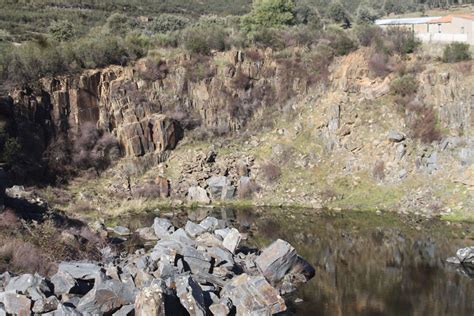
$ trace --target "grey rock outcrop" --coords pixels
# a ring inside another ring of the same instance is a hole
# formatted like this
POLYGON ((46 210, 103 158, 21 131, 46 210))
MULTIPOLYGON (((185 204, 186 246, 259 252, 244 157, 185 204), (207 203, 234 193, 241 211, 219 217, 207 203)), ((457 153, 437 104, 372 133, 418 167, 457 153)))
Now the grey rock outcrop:
POLYGON ((156 218, 149 232, 158 239, 151 250, 140 249, 132 254, 116 256, 104 263, 86 262, 63 262, 58 265, 58 271, 49 281, 37 275, 28 274, 16 276, 5 273, 0 276, 0 314, 28 315, 32 313, 50 316, 63 315, 113 315, 117 316, 146 315, 227 315, 235 311, 237 315, 269 315, 286 311, 286 306, 282 294, 292 292, 301 284, 306 282, 314 276, 314 269, 305 261, 297 255, 295 249, 286 242, 279 240, 272 244, 258 257, 258 251, 238 248, 243 235, 237 229, 228 227, 214 217, 207 217, 198 224, 188 220, 184 229, 174 227, 170 220, 156 218))

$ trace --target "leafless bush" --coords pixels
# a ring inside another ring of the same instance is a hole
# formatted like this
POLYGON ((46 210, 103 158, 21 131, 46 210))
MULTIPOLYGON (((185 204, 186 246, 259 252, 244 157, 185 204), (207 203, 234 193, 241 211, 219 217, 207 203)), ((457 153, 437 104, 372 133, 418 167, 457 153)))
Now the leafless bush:
POLYGON ((110 134, 99 129, 92 123, 86 123, 81 126, 79 134, 75 138, 73 154, 73 160, 77 167, 84 169, 93 168, 98 175, 103 170, 107 168, 113 160, 117 159, 119 155, 119 148, 117 140, 110 134))
POLYGON ((141 198, 159 198, 161 193, 160 190, 160 186, 156 184, 152 183, 147 183, 143 185, 136 187, 133 192, 136 197, 141 198))
POLYGON ((165 61, 161 60, 157 62, 150 59, 146 59, 143 63, 138 69, 138 73, 141 78, 148 81, 153 81, 165 79, 169 72, 168 66, 165 61))
POLYGON ((456 67, 458 71, 465 75, 473 74, 472 73, 472 65, 473 65, 472 61, 463 61, 465 62, 460 62, 456 64, 456 67))
POLYGON ((374 52, 370 57, 368 63, 369 71, 373 74, 378 77, 382 77, 382 78, 388 75, 391 71, 389 64, 390 57, 387 54, 379 52, 374 52))
POLYGON ((381 181, 385 179, 385 166, 383 161, 380 160, 376 162, 373 168, 373 169, 372 173, 375 180, 380 181, 381 181))
POLYGON ((281 174, 281 168, 272 162, 265 162, 261 167, 262 175, 264 179, 268 182, 273 182, 277 181, 280 178, 281 174))
POLYGON ((261 188, 255 181, 251 180, 250 181, 242 183, 240 185, 238 189, 238 197, 241 199, 248 199, 252 198, 255 193, 259 191, 260 191, 261 188))
POLYGON ((216 75, 216 68, 212 65, 210 57, 201 55, 195 55, 187 62, 186 62, 184 66, 186 71, 185 78, 186 76, 186 80, 193 82, 197 82, 210 79, 216 75))
POLYGON ((430 143, 441 139, 441 133, 437 125, 437 117, 435 111, 430 107, 424 107, 420 112, 416 114, 416 118, 410 127, 411 127, 414 137, 420 139, 424 143, 430 143))
POLYGON ((232 80, 231 84, 234 89, 247 90, 251 87, 251 78, 247 75, 245 74, 239 69, 236 73, 232 80))
POLYGON ((0 214, 0 227, 14 227, 19 225, 20 221, 18 217, 12 210, 8 209, 7 209, 1 213, 0 214))
POLYGON ((264 59, 262 55, 258 49, 249 49, 245 51, 245 56, 250 60, 254 62, 258 62, 264 59))
POLYGON ((7 240, 3 240, 0 249, 0 270, 7 270, 14 271, 18 273, 33 273, 38 272, 44 275, 47 275, 52 264, 42 255, 37 247, 30 243, 14 239, 9 239, 7 240))

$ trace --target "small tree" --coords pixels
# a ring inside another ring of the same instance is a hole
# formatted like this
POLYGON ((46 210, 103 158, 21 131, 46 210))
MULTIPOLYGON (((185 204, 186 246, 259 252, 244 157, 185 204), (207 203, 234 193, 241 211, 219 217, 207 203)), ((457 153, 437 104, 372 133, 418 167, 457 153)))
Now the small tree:
POLYGON ((456 42, 448 45, 444 48, 442 60, 447 63, 452 63, 469 60, 471 59, 471 55, 470 48, 469 44, 456 42))
POLYGON ((357 14, 357 18, 360 24, 361 23, 374 23, 377 18, 378 18, 378 14, 373 10, 364 6, 363 7, 359 7, 357 14))
POLYGON ((53 38, 54 39, 61 42, 63 41, 67 41, 74 37, 75 35, 75 31, 73 25, 69 21, 65 21, 64 20, 60 21, 56 21, 52 23, 48 29, 49 32, 53 38))
POLYGON ((20 155, 21 151, 21 146, 17 139, 15 138, 8 138, 5 143, 4 146, 2 156, 3 161, 9 165, 12 165, 16 163, 20 155))
POLYGON ((294 10, 294 4, 292 0, 254 0, 252 11, 242 18, 242 26, 247 31, 254 31, 263 27, 266 28, 279 28, 283 26, 292 24, 294 17, 293 8, 294 10))
POLYGON ((341 3, 337 2, 333 2, 329 7, 327 13, 328 17, 334 21, 338 23, 342 23, 345 28, 349 28, 351 24, 349 15, 341 3))
POLYGON ((166 33, 180 30, 185 28, 189 23, 189 19, 177 15, 169 14, 161 14, 154 20, 151 26, 152 31, 159 33, 166 33))

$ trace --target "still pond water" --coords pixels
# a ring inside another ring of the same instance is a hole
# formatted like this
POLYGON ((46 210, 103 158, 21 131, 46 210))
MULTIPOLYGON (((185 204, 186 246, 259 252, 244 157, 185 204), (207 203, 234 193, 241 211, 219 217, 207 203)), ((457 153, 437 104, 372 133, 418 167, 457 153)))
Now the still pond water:
MULTIPOLYGON (((263 248, 279 237, 293 244, 299 254, 316 267, 316 277, 287 299, 290 315, 470 315, 474 315, 474 278, 459 267, 446 263, 446 258, 455 254, 458 248, 474 245, 474 224, 456 228, 437 221, 420 223, 403 220, 395 215, 351 212, 335 213, 323 212, 317 213, 311 210, 259 209, 199 209, 191 211, 174 211, 173 220, 176 226, 184 225, 187 219, 198 221, 209 215, 223 219, 249 237, 244 241, 247 245, 263 248), (295 303, 297 298, 304 302, 295 303)), ((132 229, 152 225, 155 214, 139 215, 115 220, 121 224, 127 224, 132 229)))

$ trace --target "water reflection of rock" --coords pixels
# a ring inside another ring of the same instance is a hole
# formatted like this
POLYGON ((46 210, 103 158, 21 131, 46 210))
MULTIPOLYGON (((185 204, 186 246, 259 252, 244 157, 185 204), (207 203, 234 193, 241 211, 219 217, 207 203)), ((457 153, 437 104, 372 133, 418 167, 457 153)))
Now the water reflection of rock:
POLYGON ((457 272, 457 267, 447 264, 445 259, 459 248, 465 246, 466 240, 459 240, 448 238, 449 234, 441 229, 423 228, 419 231, 410 228, 401 220, 388 215, 380 216, 353 213, 341 215, 314 214, 314 211, 291 212, 286 210, 247 210, 213 209, 206 208, 190 211, 186 215, 195 220, 199 220, 210 214, 225 219, 239 229, 248 230, 249 238, 246 242, 251 246, 261 248, 268 245, 271 241, 279 238, 289 241, 303 257, 316 267, 316 277, 299 291, 295 297, 302 298, 304 302, 290 307, 297 315, 474 315, 474 288, 472 280, 457 272))

